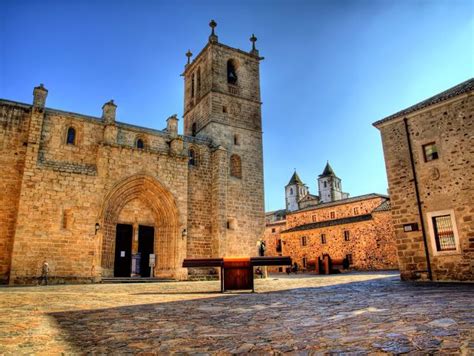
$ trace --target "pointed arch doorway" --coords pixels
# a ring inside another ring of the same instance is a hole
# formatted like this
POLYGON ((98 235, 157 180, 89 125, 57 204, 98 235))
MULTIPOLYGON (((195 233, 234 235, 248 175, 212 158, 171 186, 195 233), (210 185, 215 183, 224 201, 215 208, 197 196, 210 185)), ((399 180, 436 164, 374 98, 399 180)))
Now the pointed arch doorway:
POLYGON ((104 199, 101 219, 103 228, 101 246, 101 271, 102 277, 128 277, 132 276, 133 257, 140 253, 139 271, 141 276, 150 276, 149 255, 153 253, 156 259, 153 275, 159 277, 175 278, 181 256, 178 248, 179 214, 173 195, 154 178, 146 175, 135 175, 120 182, 113 187, 104 199))

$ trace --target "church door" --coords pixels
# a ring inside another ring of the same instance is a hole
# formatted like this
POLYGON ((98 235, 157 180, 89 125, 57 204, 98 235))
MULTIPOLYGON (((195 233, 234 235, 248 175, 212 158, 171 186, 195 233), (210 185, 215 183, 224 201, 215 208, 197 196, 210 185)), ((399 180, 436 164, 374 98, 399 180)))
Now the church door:
POLYGON ((114 277, 131 277, 131 250, 132 246, 133 226, 124 224, 117 224, 116 231, 116 243, 115 252, 114 273, 114 277))
POLYGON ((139 232, 138 251, 141 255, 140 262, 140 273, 141 277, 150 277, 149 255, 154 253, 154 227, 139 225, 139 232))

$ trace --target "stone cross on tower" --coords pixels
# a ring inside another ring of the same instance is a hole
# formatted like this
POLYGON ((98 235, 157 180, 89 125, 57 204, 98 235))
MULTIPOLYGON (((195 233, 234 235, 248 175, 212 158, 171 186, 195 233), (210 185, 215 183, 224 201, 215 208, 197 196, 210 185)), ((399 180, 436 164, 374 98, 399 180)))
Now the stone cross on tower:
POLYGON ((209 42, 213 43, 217 43, 218 41, 218 37, 215 33, 215 28, 217 25, 217 23, 213 20, 211 20, 209 24, 212 30, 211 31, 211 35, 209 37, 209 42))
POLYGON ((251 37, 250 36, 250 40, 252 43, 252 51, 251 49, 250 53, 257 56, 259 55, 259 51, 256 48, 255 43, 257 40, 257 39, 253 33, 251 37))

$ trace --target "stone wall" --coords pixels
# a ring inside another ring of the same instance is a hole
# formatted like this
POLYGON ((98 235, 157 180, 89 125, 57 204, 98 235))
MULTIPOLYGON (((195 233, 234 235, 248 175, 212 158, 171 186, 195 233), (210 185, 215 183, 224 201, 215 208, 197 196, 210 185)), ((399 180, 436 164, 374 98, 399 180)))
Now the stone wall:
POLYGON ((0 103, 0 166, 1 168, 0 179, 0 283, 5 283, 8 279, 10 271, 11 254, 13 243, 19 198, 26 151, 29 120, 29 107, 15 105, 12 103, 0 103))
MULTIPOLYGON (((473 129, 474 97, 472 92, 406 115, 420 195, 421 204, 432 271, 434 280, 474 280, 474 208, 472 203, 474 199, 473 156, 474 152, 473 129), (453 211, 459 237, 459 247, 457 251, 437 253, 427 214, 438 211, 453 211), (422 146, 435 141, 438 149, 439 158, 425 163, 422 146)), ((403 117, 377 125, 381 132, 392 205, 392 214, 395 228, 402 279, 428 279, 427 265, 420 219, 416 198, 409 152, 403 117), (416 222, 421 229, 411 232, 404 232, 403 225, 416 222)))
MULTIPOLYGON (((353 262, 350 268, 363 270, 397 269, 398 263, 393 225, 391 219, 390 211, 380 211, 374 210, 388 200, 383 196, 372 194, 365 197, 355 197, 346 202, 342 201, 324 204, 308 210, 301 210, 287 214, 287 220, 282 222, 267 223, 265 231, 265 240, 267 247, 267 256, 289 256, 302 267, 304 257, 308 261, 316 259, 326 253, 335 259, 342 259, 351 253, 353 262), (354 217, 364 217, 361 221, 349 223, 338 223, 337 225, 314 228, 310 224, 329 222, 334 220, 354 217), (349 241, 345 241, 344 231, 349 231, 349 241), (286 232, 292 228, 302 228, 300 231, 286 232), (278 241, 282 241, 280 253, 277 251, 278 241), (322 243, 321 234, 325 235, 326 243, 322 243), (303 245, 303 236, 306 240, 306 246, 303 245), (335 214, 331 219, 331 212, 335 214)), ((278 269, 271 269, 271 271, 278 271, 278 269)))

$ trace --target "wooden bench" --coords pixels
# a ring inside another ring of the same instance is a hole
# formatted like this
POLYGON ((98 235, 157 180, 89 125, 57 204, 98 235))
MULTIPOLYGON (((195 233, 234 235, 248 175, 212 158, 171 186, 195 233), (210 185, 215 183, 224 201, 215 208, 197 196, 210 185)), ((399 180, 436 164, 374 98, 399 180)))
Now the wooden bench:
POLYGON ((270 257, 263 256, 265 257, 248 257, 195 259, 185 259, 183 262, 183 267, 187 268, 208 267, 219 267, 221 272, 221 292, 228 290, 235 290, 250 289, 254 292, 254 283, 253 268, 256 266, 283 266, 292 264, 291 258, 286 256, 270 257))

